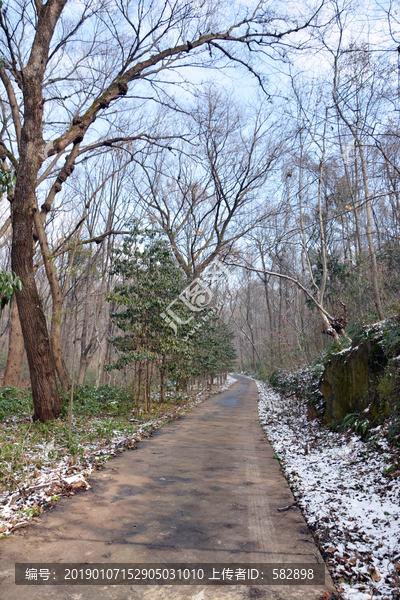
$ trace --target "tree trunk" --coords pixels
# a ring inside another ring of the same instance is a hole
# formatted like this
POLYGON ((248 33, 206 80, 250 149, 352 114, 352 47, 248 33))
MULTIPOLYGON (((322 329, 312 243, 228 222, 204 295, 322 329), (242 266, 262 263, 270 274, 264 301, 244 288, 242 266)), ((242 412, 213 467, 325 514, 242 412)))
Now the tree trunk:
POLYGON ((319 303, 323 308, 324 301, 324 297, 328 273, 327 264, 326 240, 322 207, 322 194, 323 176, 326 152, 326 146, 325 142, 328 117, 328 108, 326 108, 323 136, 322 155, 320 160, 318 190, 318 213, 320 233, 322 271, 322 275, 319 293, 319 303))
POLYGON ((54 267, 46 234, 39 214, 37 211, 34 215, 35 227, 41 249, 46 272, 50 287, 52 299, 52 315, 50 339, 53 356, 57 373, 62 389, 66 391, 70 384, 70 379, 69 374, 62 356, 60 336, 61 334, 61 323, 64 299, 64 295, 59 284, 56 271, 54 267))
POLYGON ((81 337, 81 350, 80 365, 78 379, 78 386, 83 384, 89 360, 89 354, 92 344, 92 339, 87 345, 87 339, 89 324, 89 316, 90 294, 92 267, 92 262, 89 256, 87 271, 87 279, 85 303, 84 316, 81 337))
POLYGON ((20 321, 18 313, 18 309, 16 301, 12 302, 11 315, 11 319, 9 337, 9 347, 4 377, 2 381, 2 387, 9 386, 18 387, 19 380, 19 376, 21 369, 21 363, 23 358, 24 348, 24 344, 20 321))
POLYGON ((24 368, 26 359, 26 355, 25 348, 24 348, 22 353, 20 366, 19 369, 19 376, 16 388, 21 389, 22 389, 24 374, 24 368))
POLYGON ((13 222, 12 270, 24 281, 24 289, 20 292, 16 292, 17 304, 30 372, 33 402, 34 406, 34 419, 44 422, 54 419, 58 416, 61 406, 57 385, 54 359, 52 354, 45 316, 42 308, 42 304, 36 286, 33 269, 33 255, 32 232, 33 218, 25 208, 28 203, 21 185, 17 187, 14 201, 13 222))
MULTIPOLYGON (((20 166, 13 205, 12 270, 24 281, 24 289, 20 292, 16 292, 17 304, 30 372, 34 410, 34 418, 43 422, 54 419, 58 416, 61 406, 60 398, 58 393, 55 368, 46 321, 34 276, 33 257, 33 212, 38 209, 35 194, 35 183, 38 166, 36 158, 40 151, 40 145, 36 149, 28 140, 30 136, 25 130, 29 127, 25 123, 22 138, 20 166)), ((42 111, 41 97, 39 103, 42 111)))
POLYGON ((139 362, 138 375, 138 380, 137 407, 137 418, 139 418, 139 413, 141 398, 142 374, 143 370, 143 366, 142 362, 139 362))
MULTIPOLYGON (((104 366, 108 364, 111 360, 112 351, 112 347, 111 343, 106 340, 106 348, 104 356, 103 365, 103 371, 102 371, 100 379, 101 385, 105 385, 110 383, 110 372, 104 370, 104 366)), ((112 329, 112 325, 111 320, 110 322, 107 329, 107 333, 111 333, 112 329)))
POLYGON ((384 314, 380 298, 377 263, 372 231, 373 230, 372 215, 366 166, 366 162, 362 145, 357 138, 358 147, 361 163, 365 197, 366 202, 367 224, 366 231, 372 266, 372 278, 374 299, 379 320, 383 320, 384 314))
POLYGON ((148 412, 152 411, 151 410, 152 398, 152 391, 153 371, 153 362, 151 362, 149 367, 148 380, 148 388, 147 392, 148 396, 148 412))
POLYGON ((160 403, 164 403, 165 399, 165 375, 163 367, 165 360, 165 356, 163 356, 162 363, 160 370, 160 403))
POLYGON ((44 422, 58 416, 61 406, 60 398, 58 393, 55 367, 44 313, 34 277, 33 256, 33 223, 34 215, 38 210, 36 195, 37 174, 41 165, 41 157, 43 142, 42 131, 43 105, 42 85, 51 40, 56 24, 67 0, 60 0, 41 7, 38 15, 35 38, 30 55, 22 76, 22 86, 24 105, 24 122, 21 132, 19 148, 19 163, 13 205, 12 224, 13 230, 11 260, 13 272, 25 282, 23 290, 16 293, 19 315, 30 372, 34 410, 34 418, 44 422))

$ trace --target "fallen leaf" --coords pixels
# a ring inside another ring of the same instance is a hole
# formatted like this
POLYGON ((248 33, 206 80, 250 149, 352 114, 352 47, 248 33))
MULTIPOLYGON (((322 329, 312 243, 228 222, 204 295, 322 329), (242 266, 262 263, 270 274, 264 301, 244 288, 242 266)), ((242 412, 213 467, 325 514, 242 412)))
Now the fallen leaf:
POLYGON ((87 486, 85 481, 81 480, 79 480, 71 485, 72 490, 85 489, 85 491, 87 486))
POLYGON ((371 578, 374 582, 378 582, 382 579, 382 575, 380 574, 378 570, 377 571, 376 569, 371 572, 371 578))

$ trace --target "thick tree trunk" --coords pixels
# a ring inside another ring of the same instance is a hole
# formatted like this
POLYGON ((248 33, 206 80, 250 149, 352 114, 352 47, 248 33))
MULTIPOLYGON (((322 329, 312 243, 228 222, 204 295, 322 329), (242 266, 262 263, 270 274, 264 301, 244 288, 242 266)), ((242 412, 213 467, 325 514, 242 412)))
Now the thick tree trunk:
POLYGON ((21 326, 18 311, 17 304, 15 300, 12 305, 11 314, 11 318, 9 338, 9 347, 5 372, 2 382, 2 386, 9 386, 18 387, 20 373, 24 350, 24 344, 21 326))
POLYGON ((54 361, 52 355, 46 321, 33 273, 32 216, 25 200, 23 191, 17 186, 14 202, 13 221, 12 270, 24 281, 24 289, 20 292, 15 292, 30 372, 33 402, 34 406, 34 418, 43 422, 54 419, 58 416, 61 406, 57 386, 54 361))
POLYGON ((51 39, 55 26, 63 8, 65 0, 46 4, 39 14, 35 37, 28 63, 23 72, 24 124, 21 133, 19 163, 13 206, 12 224, 13 228, 12 249, 11 255, 12 269, 24 282, 23 290, 16 293, 19 315, 30 372, 34 410, 34 418, 44 422, 55 418, 59 413, 61 405, 57 387, 55 367, 46 321, 34 276, 33 257, 33 220, 38 208, 35 192, 38 171, 41 165, 41 155, 43 143, 42 130, 43 104, 42 83, 51 39))

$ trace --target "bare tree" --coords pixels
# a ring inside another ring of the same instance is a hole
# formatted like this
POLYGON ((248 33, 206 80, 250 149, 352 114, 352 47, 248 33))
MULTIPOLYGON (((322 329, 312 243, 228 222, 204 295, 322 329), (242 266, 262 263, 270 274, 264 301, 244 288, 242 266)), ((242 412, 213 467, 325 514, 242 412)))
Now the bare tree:
POLYGON ((248 106, 246 118, 240 106, 235 106, 233 100, 210 88, 207 93, 200 96, 197 106, 187 118, 191 139, 177 148, 177 157, 166 150, 161 150, 140 165, 144 176, 138 177, 137 168, 131 180, 137 195, 148 214, 167 235, 176 258, 187 276, 197 276, 216 256, 225 257, 235 252, 238 242, 259 223, 265 222, 270 215, 266 203, 262 200, 266 193, 266 185, 284 148, 284 130, 277 136, 277 124, 270 111, 264 114, 259 110, 252 111, 248 106))
POLYGON ((2 61, 0 75, 13 123, 12 143, 2 140, 3 158, 8 158, 16 172, 12 219, 13 223, 12 268, 25 282, 24 291, 16 295, 31 377, 35 418, 45 421, 59 414, 60 402, 56 382, 54 359, 45 317, 35 283, 33 259, 33 227, 42 239, 41 245, 48 275, 52 267, 52 257, 47 249, 40 225, 44 223, 63 184, 73 172, 76 161, 83 149, 89 150, 94 145, 111 148, 120 143, 148 135, 148 121, 142 115, 135 132, 115 135, 116 122, 114 105, 117 101, 126 108, 131 94, 134 110, 146 95, 145 88, 149 85, 148 96, 156 98, 161 85, 160 72, 184 69, 188 64, 207 66, 220 64, 228 58, 255 73, 250 57, 252 47, 270 55, 283 39, 308 27, 314 14, 300 22, 291 23, 274 17, 262 1, 253 10, 245 9, 231 19, 217 3, 200 4, 189 2, 125 2, 112 5, 91 0, 81 5, 79 15, 66 0, 49 0, 44 4, 38 0, 0 9, 0 20, 2 61), (44 194, 39 186, 50 176, 53 181, 49 192, 44 194), (50 135, 51 141, 46 144, 43 138, 50 135), (39 210, 38 198, 44 198, 39 210), (102 123, 96 128, 92 125, 97 121, 102 123))

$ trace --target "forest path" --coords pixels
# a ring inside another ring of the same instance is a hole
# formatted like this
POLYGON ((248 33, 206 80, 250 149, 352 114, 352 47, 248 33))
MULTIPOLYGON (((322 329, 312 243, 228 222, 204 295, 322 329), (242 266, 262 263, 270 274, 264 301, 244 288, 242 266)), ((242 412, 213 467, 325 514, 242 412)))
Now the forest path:
POLYGON ((268 600, 316 600, 326 591, 335 591, 327 574, 325 586, 166 586, 18 586, 14 584, 14 566, 16 562, 160 563, 210 563, 323 562, 299 509, 277 512, 279 505, 293 502, 293 497, 259 425, 257 411, 257 389, 254 382, 238 376, 238 382, 226 391, 210 398, 176 422, 167 424, 132 452, 124 452, 90 477, 91 490, 59 501, 56 507, 42 515, 36 523, 0 541, 0 598, 10 600, 104 600, 189 600, 205 588, 204 600, 256 598, 268 600))

